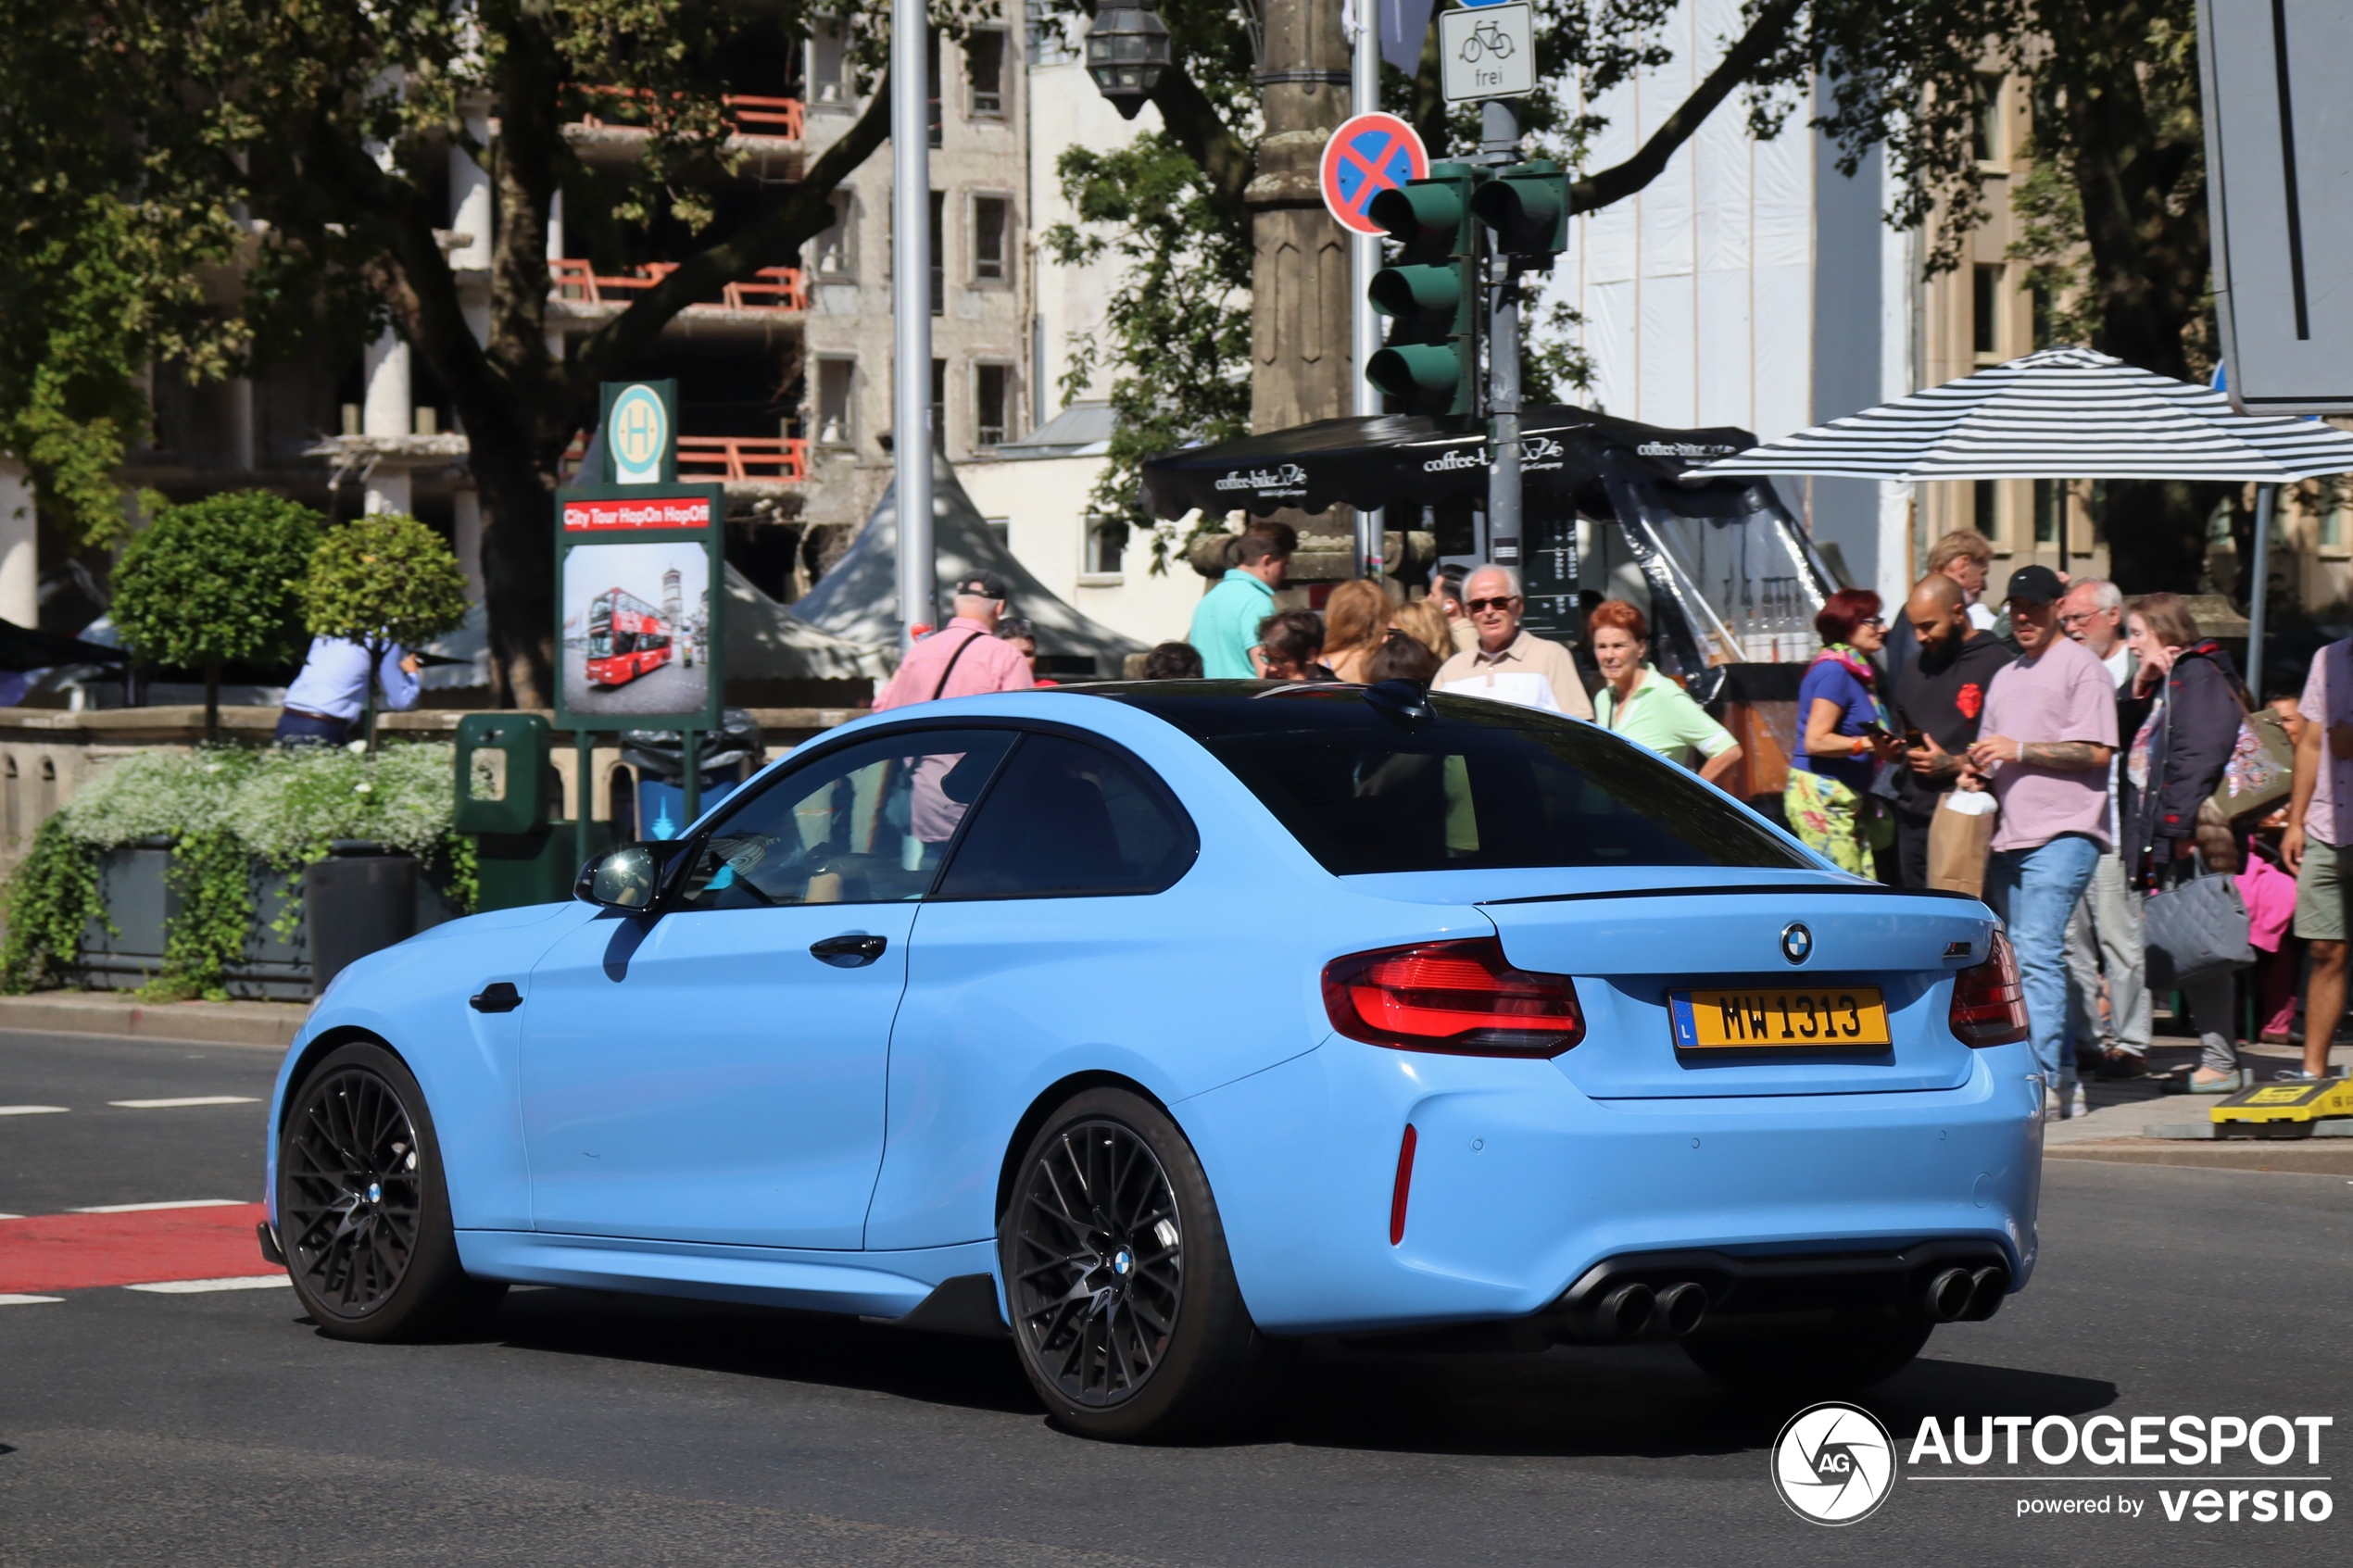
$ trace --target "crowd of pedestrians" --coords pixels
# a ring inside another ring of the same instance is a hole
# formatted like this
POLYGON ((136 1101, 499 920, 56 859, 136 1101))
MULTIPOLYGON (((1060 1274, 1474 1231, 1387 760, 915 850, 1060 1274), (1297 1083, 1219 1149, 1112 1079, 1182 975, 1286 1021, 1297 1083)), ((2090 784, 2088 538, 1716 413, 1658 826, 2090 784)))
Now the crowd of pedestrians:
MULTIPOLYGON (((2198 1059, 2164 1085, 2187 1094, 2228 1094, 2254 1082, 2239 1049, 2238 973, 2252 952, 2260 1037, 2288 1039, 2303 961, 2304 1063, 2285 1078, 2321 1077, 2349 985, 2345 888, 2353 879, 2353 638, 2318 652, 2300 697, 2255 717, 2233 660, 2171 593, 2125 600, 2114 583, 2024 565, 1988 604, 1994 551, 1982 536, 1962 530, 1940 539, 1892 622, 1877 593, 1850 587, 1831 595, 1815 621, 1821 646, 1800 676, 1782 814, 1798 838, 1844 870, 1895 884, 1981 894, 2009 927, 2052 1117, 2082 1113, 2086 1075, 2126 1080, 2149 1074, 2154 997, 2171 995, 2198 1036, 2198 1059), (2186 909, 2228 927, 2212 951, 2153 935, 2157 898, 2173 932, 2186 909), (2264 750, 2264 723, 2292 758, 2264 750)), ((1404 681, 1592 721, 1725 786, 1747 757, 1737 738, 1650 658, 1651 628, 1641 608, 1619 599, 1592 605, 1582 629, 1587 677, 1567 646, 1528 631, 1521 580, 1501 564, 1435 573, 1428 596, 1399 602, 1369 580, 1335 584, 1318 611, 1277 606, 1298 537, 1287 524, 1263 521, 1237 537, 1230 568, 1200 601, 1185 641, 1161 644, 1141 660, 1146 680, 1258 679, 1300 683, 1404 681)), ((912 648, 875 707, 1039 685, 1035 630, 1008 612, 1006 584, 984 571, 953 585, 953 619, 912 648)))

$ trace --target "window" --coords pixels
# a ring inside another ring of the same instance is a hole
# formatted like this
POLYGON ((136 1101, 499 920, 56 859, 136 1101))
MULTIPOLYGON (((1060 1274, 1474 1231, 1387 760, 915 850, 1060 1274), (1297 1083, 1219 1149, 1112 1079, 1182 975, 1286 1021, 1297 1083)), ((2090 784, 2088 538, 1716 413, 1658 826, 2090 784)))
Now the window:
POLYGON ((2032 349, 2038 350, 2053 345, 2055 331, 2055 307, 2052 295, 2047 285, 2041 282, 2029 284, 2030 319, 2032 349))
POLYGON ((929 194, 929 306, 932 316, 944 315, 945 280, 944 253, 944 193, 936 191, 929 194))
POLYGON ((1007 34, 1001 30, 975 30, 968 35, 964 46, 969 94, 969 115, 977 118, 1001 118, 1004 113, 1004 85, 1007 34))
POLYGON ((1972 350, 1980 363, 1998 362, 2003 339, 2000 312, 2006 268, 2000 264, 1974 266, 1971 308, 1972 350))
POLYGON ((2348 546, 2353 545, 2353 526, 2349 526, 2348 513, 2353 511, 2353 485, 2338 476, 2320 481, 2316 519, 2315 540, 2319 552, 2325 557, 2343 558, 2348 554, 2348 546))
POLYGON ((822 445, 847 446, 855 445, 854 407, 855 360, 833 358, 817 361, 817 440, 822 445))
POLYGON ((2059 481, 2045 479, 2033 482, 2034 542, 2038 546, 2051 545, 2064 546, 2064 530, 2067 498, 2064 483, 2059 481))
POLYGON ((1082 572, 1092 577, 1117 576, 1123 571, 1124 552, 1127 542, 1128 524, 1122 520, 1093 518, 1088 520, 1082 572))
POLYGON ((956 850, 935 896, 943 899, 1132 895, 1160 892, 1181 877, 1198 854, 1197 835, 1167 793, 1138 767, 1102 749, 1060 734, 1026 734, 956 850))
POLYGON ((2007 157, 2007 141, 2003 115, 2006 81, 2000 73, 1979 73, 1976 78, 1976 101, 1972 137, 1974 157, 1979 163, 2004 163, 2007 157))
POLYGON ((1010 224, 1010 201, 1000 196, 976 196, 973 202, 974 279, 981 282, 1004 282, 1008 277, 1008 238, 1010 224))
POLYGON ((932 363, 930 410, 930 432, 935 450, 945 452, 947 364, 946 359, 935 358, 932 363))
POLYGON ((1002 443, 1010 437, 1009 420, 1011 409, 1011 367, 1001 364, 981 363, 975 367, 975 445, 989 448, 1002 443))
POLYGON ((811 242, 812 269, 817 282, 846 282, 855 278, 853 196, 849 192, 836 192, 831 198, 834 213, 832 224, 811 242))
POLYGON ((1478 698, 1433 696, 1434 718, 1410 726, 1391 721, 1353 689, 1303 688, 1275 697, 1224 695, 1209 687, 1122 697, 1192 735, 1239 779, 1327 871, 1338 875, 1469 868, 1732 866, 1797 868, 1808 863, 1797 850, 1750 820, 1689 771, 1585 724, 1478 698))
POLYGON ((2000 530, 1999 482, 1992 480, 1974 481, 1973 497, 1974 503, 1972 521, 1975 531, 1989 541, 1998 543, 2002 536, 2000 530))
POLYGON ((943 145, 942 83, 940 47, 940 34, 937 29, 926 30, 926 58, 928 92, 928 144, 934 149, 943 145))
POLYGON ((900 901, 924 897, 962 820, 1016 737, 1011 732, 942 730, 880 737, 831 753, 781 777, 728 812, 692 852, 695 859, 678 897, 688 909, 735 909, 793 905, 900 901))
POLYGON ((1075 63, 1081 57, 1079 50, 1072 46, 1063 18, 1056 13, 1049 0, 1026 0, 1026 25, 1025 31, 1028 61, 1033 66, 1075 63))

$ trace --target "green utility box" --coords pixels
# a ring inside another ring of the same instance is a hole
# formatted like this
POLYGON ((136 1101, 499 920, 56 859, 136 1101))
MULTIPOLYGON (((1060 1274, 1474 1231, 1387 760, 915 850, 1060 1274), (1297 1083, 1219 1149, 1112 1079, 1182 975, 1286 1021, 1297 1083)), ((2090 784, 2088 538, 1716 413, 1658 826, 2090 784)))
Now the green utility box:
MULTIPOLYGON (((464 715, 457 734, 455 828, 476 836, 479 860, 480 911, 568 900, 579 869, 577 823, 560 819, 561 780, 551 762, 552 729, 545 716, 528 713, 491 712, 464 715)), ((611 823, 590 822, 589 853, 599 854, 614 846, 611 823)))

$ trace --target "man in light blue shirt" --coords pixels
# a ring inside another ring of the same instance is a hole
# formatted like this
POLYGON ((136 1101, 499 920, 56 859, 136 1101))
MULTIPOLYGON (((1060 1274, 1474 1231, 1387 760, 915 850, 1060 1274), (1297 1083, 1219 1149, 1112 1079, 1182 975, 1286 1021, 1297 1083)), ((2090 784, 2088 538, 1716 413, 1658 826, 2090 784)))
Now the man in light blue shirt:
POLYGON ((1187 640, 1202 654, 1204 679, 1254 679, 1262 674, 1250 659, 1260 621, 1276 610, 1275 591, 1280 587, 1297 543, 1297 531, 1283 522, 1261 522, 1251 525, 1240 538, 1239 563, 1203 596, 1193 616, 1187 640))
MULTIPOLYGON (((288 690, 275 736, 280 746, 344 745, 365 709, 370 676, 367 647, 343 638, 314 637, 303 668, 288 690)), ((384 694, 384 707, 392 711, 414 709, 420 692, 419 659, 396 644, 385 650, 375 673, 384 694)))

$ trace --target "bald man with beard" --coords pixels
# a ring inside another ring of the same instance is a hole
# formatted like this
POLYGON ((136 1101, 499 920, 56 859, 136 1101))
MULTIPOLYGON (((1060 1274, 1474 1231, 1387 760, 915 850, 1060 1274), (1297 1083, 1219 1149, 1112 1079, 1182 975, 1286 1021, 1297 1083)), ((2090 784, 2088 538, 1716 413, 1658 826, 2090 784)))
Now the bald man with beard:
POLYGON ((1918 652, 1896 674, 1892 693, 1900 721, 1919 731, 1927 744, 1906 751, 1907 766, 1895 772, 1895 819, 1900 884, 1915 889, 1928 886, 1928 841, 1931 818, 1943 796, 1955 787, 1967 747, 1977 739, 1980 718, 1994 674, 2016 658, 2007 646, 1971 622, 1965 589, 1950 576, 1939 571, 1920 580, 1907 598, 1904 611, 1918 638, 1918 652))

